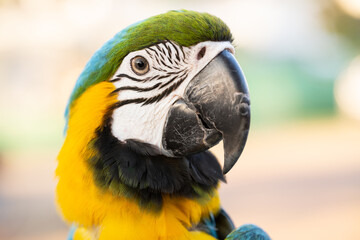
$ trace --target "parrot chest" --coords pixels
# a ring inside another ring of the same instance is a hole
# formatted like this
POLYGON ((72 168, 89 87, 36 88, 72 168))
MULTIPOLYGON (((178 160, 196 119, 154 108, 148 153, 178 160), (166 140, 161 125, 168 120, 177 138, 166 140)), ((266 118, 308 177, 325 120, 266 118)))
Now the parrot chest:
POLYGON ((172 239, 176 240, 185 239, 190 239, 194 240, 201 239, 205 239, 213 240, 214 238, 204 232, 196 231, 193 226, 204 218, 208 217, 210 212, 217 212, 219 208, 219 200, 217 194, 205 204, 202 205, 194 201, 186 199, 167 199, 164 203, 163 209, 159 212, 155 213, 153 212, 141 211, 138 207, 134 206, 130 203, 125 204, 124 209, 117 211, 108 212, 99 224, 99 227, 93 228, 79 227, 74 233, 73 240, 79 240, 86 239, 97 240, 124 239, 122 240, 133 239, 155 239, 159 240, 164 239, 172 239))

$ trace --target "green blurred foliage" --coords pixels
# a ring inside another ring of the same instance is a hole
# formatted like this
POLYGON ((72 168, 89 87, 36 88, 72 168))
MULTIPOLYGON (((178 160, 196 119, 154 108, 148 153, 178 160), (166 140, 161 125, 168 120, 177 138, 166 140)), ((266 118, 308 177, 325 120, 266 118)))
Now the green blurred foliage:
POLYGON ((241 52, 237 57, 246 75, 250 90, 252 113, 252 122, 255 126, 266 125, 281 124, 285 122, 312 117, 329 116, 335 114, 335 104, 333 92, 334 84, 334 78, 329 78, 316 74, 312 71, 308 71, 304 63, 295 60, 266 58, 262 56, 241 52))
POLYGON ((49 149, 58 149, 63 140, 62 129, 63 124, 62 115, 60 118, 54 114, 48 114, 44 113, 43 115, 33 115, 27 117, 26 121, 21 121, 21 116, 15 115, 7 115, 7 118, 0 119, 0 152, 5 151, 15 151, 19 152, 24 151, 35 151, 49 149))
POLYGON ((325 1, 323 4, 323 14, 324 24, 328 30, 342 37, 350 46, 354 52, 358 54, 360 51, 360 20, 353 17, 344 12, 338 4, 332 0, 330 1, 325 1))

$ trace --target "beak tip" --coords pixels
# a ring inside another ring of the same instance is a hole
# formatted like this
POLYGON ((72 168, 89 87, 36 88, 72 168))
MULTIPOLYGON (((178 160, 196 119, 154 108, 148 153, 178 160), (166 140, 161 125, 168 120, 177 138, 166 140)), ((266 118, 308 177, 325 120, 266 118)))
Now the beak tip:
POLYGON ((224 164, 223 171, 223 175, 225 175, 230 171, 233 166, 225 166, 224 164))
POLYGON ((237 158, 233 156, 229 157, 230 156, 225 156, 225 159, 223 169, 223 173, 224 175, 228 173, 232 168, 235 164, 237 160, 237 158))
POLYGON ((247 140, 249 129, 247 128, 248 129, 241 130, 239 136, 236 137, 238 138, 232 139, 229 137, 224 137, 224 159, 223 174, 227 174, 233 167, 236 163, 240 157, 244 149, 247 140))

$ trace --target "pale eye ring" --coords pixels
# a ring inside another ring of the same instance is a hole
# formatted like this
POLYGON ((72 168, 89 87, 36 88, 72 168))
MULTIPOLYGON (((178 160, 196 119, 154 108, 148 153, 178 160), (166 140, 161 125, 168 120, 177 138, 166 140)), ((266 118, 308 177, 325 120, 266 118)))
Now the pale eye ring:
POLYGON ((144 57, 140 56, 135 56, 135 57, 131 59, 130 63, 132 71, 136 74, 138 75, 142 75, 146 74, 149 70, 149 64, 147 60, 144 57))

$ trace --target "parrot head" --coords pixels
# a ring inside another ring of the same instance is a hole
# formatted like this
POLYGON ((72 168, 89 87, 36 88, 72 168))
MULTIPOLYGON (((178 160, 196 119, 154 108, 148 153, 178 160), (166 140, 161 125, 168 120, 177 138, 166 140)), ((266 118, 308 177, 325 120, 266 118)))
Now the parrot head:
POLYGON ((248 87, 243 73, 235 57, 230 30, 221 20, 211 15, 184 10, 170 12, 155 16, 130 26, 117 34, 95 53, 80 76, 70 98, 66 113, 67 123, 66 138, 76 139, 74 144, 68 144, 69 154, 79 144, 78 156, 85 162, 97 185, 102 189, 110 190, 114 194, 136 199, 143 204, 161 203, 164 194, 195 197, 216 187, 218 180, 224 180, 224 176, 234 165, 243 151, 248 134, 250 121, 250 107, 248 87), (206 151, 222 140, 224 145, 224 165, 222 169, 213 155, 206 151))

